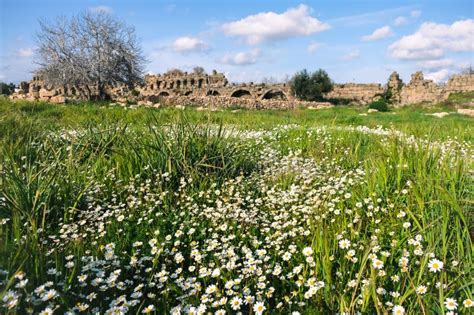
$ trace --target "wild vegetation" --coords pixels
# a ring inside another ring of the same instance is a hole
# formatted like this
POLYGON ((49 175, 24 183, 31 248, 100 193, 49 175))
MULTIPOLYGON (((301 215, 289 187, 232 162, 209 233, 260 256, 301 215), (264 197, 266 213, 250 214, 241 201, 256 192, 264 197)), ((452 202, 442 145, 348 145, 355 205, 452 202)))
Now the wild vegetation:
POLYGON ((473 140, 472 118, 454 114, 440 119, 425 114, 440 109, 415 107, 361 116, 367 109, 338 107, 317 111, 298 109, 291 111, 233 111, 199 112, 191 108, 179 109, 116 108, 104 103, 57 105, 42 103, 14 103, 0 98, 0 312, 8 314, 144 313, 167 314, 241 313, 246 314, 313 314, 344 313, 442 314, 469 313, 473 304, 472 260, 473 140))
POLYGON ((292 78, 289 83, 291 88, 292 93, 300 100, 313 101, 320 101, 324 100, 324 94, 330 92, 333 88, 333 83, 326 71, 320 69, 314 72, 308 72, 305 68, 304 70, 297 72, 292 78))

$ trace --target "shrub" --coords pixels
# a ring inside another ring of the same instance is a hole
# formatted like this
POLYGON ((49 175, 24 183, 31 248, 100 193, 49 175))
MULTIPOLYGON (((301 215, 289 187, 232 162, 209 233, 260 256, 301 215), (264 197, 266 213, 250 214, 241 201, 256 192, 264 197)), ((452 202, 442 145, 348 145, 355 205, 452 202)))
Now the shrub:
POLYGON ((333 83, 326 72, 320 68, 318 71, 311 73, 304 69, 294 75, 290 82, 290 86, 293 94, 298 98, 302 100, 309 101, 321 101, 324 99, 323 94, 331 91, 333 87, 333 83))
POLYGON ((381 99, 380 100, 374 101, 369 104, 369 109, 375 109, 381 112, 385 112, 389 111, 388 105, 387 102, 381 99))

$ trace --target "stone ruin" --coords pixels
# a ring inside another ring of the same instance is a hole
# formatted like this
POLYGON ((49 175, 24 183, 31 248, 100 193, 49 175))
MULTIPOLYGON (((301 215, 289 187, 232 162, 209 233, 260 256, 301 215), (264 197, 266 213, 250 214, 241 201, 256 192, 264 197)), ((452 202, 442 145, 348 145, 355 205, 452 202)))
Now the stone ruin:
MULTIPOLYGON (((107 90, 110 99, 118 103, 159 104, 171 106, 180 105, 191 105, 207 107, 279 108, 294 108, 300 106, 316 108, 331 106, 329 102, 305 102, 298 100, 292 95, 289 85, 285 83, 271 84, 262 84, 247 83, 233 84, 229 83, 225 75, 214 70, 211 74, 201 73, 190 73, 174 70, 164 74, 152 75, 146 75, 143 84, 132 89, 125 86, 111 86, 107 90)), ((324 96, 329 100, 342 100, 349 103, 364 105, 381 97, 385 92, 390 91, 392 103, 397 106, 404 106, 410 104, 427 102, 432 103, 447 99, 451 93, 474 91, 474 74, 461 74, 452 76, 445 85, 439 85, 430 80, 425 80, 421 71, 412 74, 411 81, 407 84, 403 83, 397 72, 393 72, 390 76, 386 85, 376 84, 359 84, 355 83, 335 84, 333 90, 324 96)), ((78 100, 84 94, 80 87, 63 86, 59 87, 51 87, 46 85, 40 75, 35 75, 30 82, 21 82, 15 93, 9 97, 13 99, 42 100, 57 103, 64 103, 69 100, 78 100)), ((93 88, 90 95, 99 94, 93 88)))

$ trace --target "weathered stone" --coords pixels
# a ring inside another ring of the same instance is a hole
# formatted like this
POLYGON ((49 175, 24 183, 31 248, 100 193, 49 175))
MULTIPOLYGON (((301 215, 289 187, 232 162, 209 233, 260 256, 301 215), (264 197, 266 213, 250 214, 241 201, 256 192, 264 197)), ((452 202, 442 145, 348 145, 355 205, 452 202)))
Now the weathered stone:
POLYGON ((370 110, 369 108, 367 112, 370 113, 375 113, 380 112, 376 109, 370 108, 370 110))
POLYGON ((447 112, 438 112, 436 113, 428 114, 426 115, 430 115, 438 118, 442 118, 449 115, 449 113, 447 112))
POLYGON ((474 109, 459 109, 456 111, 460 114, 467 115, 473 117, 474 117, 474 109))
MULTIPOLYGON (((119 105, 124 106, 136 103, 141 106, 149 106, 158 107, 162 104, 168 106, 186 105, 197 106, 214 109, 218 108, 239 107, 253 109, 276 108, 296 108, 300 106, 315 108, 325 108, 330 105, 313 102, 298 101, 292 94, 288 84, 255 84, 251 83, 229 84, 224 74, 214 71, 210 74, 194 73, 190 74, 179 71, 174 71, 161 75, 147 75, 143 86, 130 87, 126 86, 111 86, 106 88, 107 95, 119 105)), ((474 74, 454 75, 445 86, 439 85, 430 80, 425 80, 421 72, 414 73, 409 84, 404 85, 397 72, 392 72, 385 87, 380 84, 335 84, 333 90, 324 96, 329 99, 342 99, 356 105, 363 105, 378 99, 384 92, 391 91, 393 105, 400 106, 416 103, 429 102, 437 102, 447 99, 451 93, 474 91, 474 74)), ((17 99, 43 100, 48 101, 53 97, 60 96, 73 100, 89 95, 94 98, 98 96, 98 87, 90 87, 86 92, 83 88, 75 86, 47 87, 42 79, 41 75, 35 75, 30 82, 22 82, 10 98, 17 99)))
POLYGON ((57 95, 57 94, 56 90, 52 89, 54 90, 41 89, 39 92, 39 98, 45 100, 46 100, 52 97, 57 95))
POLYGON ((381 84, 364 84, 348 83, 346 84, 336 84, 331 92, 328 93, 324 96, 329 99, 341 99, 345 100, 354 101, 359 104, 366 104, 372 101, 379 94, 383 94, 384 90, 381 84))
POLYGON ((58 96, 54 96, 49 99, 50 102, 53 103, 58 104, 62 104, 66 103, 66 97, 65 97, 61 95, 56 95, 58 96))

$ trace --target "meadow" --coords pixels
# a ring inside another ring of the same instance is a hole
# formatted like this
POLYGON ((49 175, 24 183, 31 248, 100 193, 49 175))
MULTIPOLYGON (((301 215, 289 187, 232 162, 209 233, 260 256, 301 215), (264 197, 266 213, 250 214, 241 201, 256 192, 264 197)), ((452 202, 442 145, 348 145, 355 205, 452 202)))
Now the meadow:
POLYGON ((273 111, 221 110, 122 108, 100 103, 57 105, 42 103, 12 102, 0 98, 0 313, 7 314, 308 314, 472 314, 474 282, 472 268, 474 144, 473 118, 456 114, 440 118, 426 115, 437 111, 453 111, 449 104, 428 107, 417 106, 366 115, 367 108, 343 106, 320 110, 301 109, 273 111))

